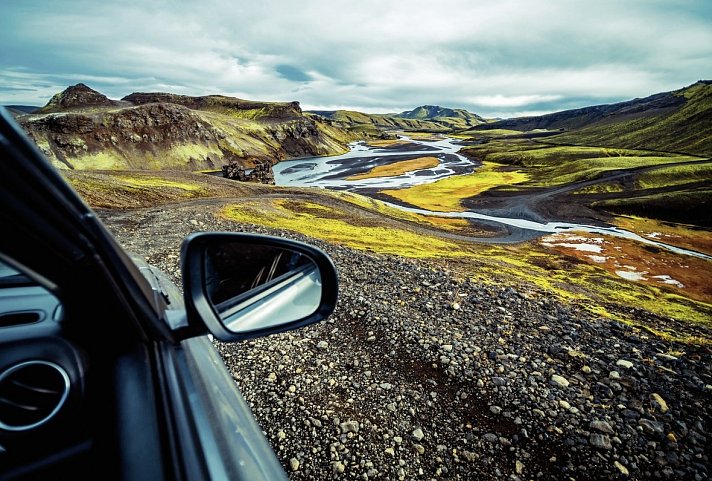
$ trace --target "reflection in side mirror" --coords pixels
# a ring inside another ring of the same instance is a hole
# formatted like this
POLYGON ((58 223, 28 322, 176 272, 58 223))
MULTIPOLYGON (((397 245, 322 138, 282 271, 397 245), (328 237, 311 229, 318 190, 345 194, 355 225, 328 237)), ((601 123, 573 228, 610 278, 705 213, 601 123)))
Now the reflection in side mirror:
POLYGON ((307 244, 275 237, 247 234, 225 233, 200 233, 189 236, 183 243, 181 253, 182 270, 189 327, 178 334, 181 339, 204 333, 206 329, 220 340, 229 341, 259 337, 300 327, 316 322, 328 316, 335 308, 338 289, 337 274, 332 262, 324 252, 307 244))
POLYGON ((312 315, 320 305, 322 290, 321 278, 317 264, 305 254, 284 248, 257 244, 231 243, 227 242, 211 246, 206 249, 205 272, 207 295, 212 305, 230 332, 241 333, 276 326, 312 315))

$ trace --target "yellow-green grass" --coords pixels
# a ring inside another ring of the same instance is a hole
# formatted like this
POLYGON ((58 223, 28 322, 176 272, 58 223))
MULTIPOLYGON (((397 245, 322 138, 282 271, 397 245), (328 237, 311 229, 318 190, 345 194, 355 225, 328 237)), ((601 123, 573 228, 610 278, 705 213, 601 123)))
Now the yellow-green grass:
POLYGON ((455 134, 449 135, 456 138, 467 139, 473 138, 492 137, 505 137, 513 135, 519 135, 523 133, 522 131, 505 129, 492 129, 488 130, 479 130, 467 131, 455 134))
POLYGON ((640 168, 649 166, 682 162, 696 159, 688 156, 660 157, 649 156, 641 157, 624 156, 620 157, 589 158, 573 160, 554 166, 541 166, 532 172, 532 182, 527 184, 531 186, 542 187, 554 186, 595 179, 605 172, 615 170, 640 168))
POLYGON ((530 168, 531 182, 526 186, 550 186, 594 178, 605 171, 635 168, 696 160, 700 157, 639 150, 578 146, 552 146, 539 142, 516 140, 497 140, 486 144, 468 147, 464 151, 469 155, 481 160, 530 168))
POLYGON ((460 211, 465 210, 461 203, 464 199, 470 198, 494 187, 503 186, 509 186, 527 181, 530 176, 520 171, 504 171, 502 165, 489 162, 485 162, 481 168, 470 174, 451 176, 432 183, 419 185, 408 188, 396 190, 384 190, 382 193, 411 205, 433 211, 443 212, 460 211))
POLYGON ((357 174, 349 176, 346 180, 354 181, 371 178, 389 177, 401 175, 409 172, 436 167, 441 163, 436 157, 429 156, 408 160, 400 161, 384 165, 377 166, 364 173, 357 174))
POLYGON ((110 170, 125 169, 129 168, 127 160, 120 155, 117 151, 103 151, 91 154, 86 154, 70 160, 75 169, 98 170, 110 170))
POLYGON ((568 303, 574 303, 594 315, 627 323, 664 339, 696 345, 712 343, 704 328, 700 329, 696 325, 711 326, 712 306, 707 303, 689 299, 665 287, 659 287, 632 282, 616 277, 600 267, 570 256, 564 256, 533 243, 514 245, 487 245, 448 241, 398 228, 388 227, 389 223, 381 224, 376 220, 346 212, 317 202, 280 199, 260 199, 223 207, 218 215, 234 221, 294 231, 330 242, 373 252, 415 258, 428 258, 452 268, 484 283, 516 285, 548 297, 554 296, 568 303), (645 324, 627 311, 630 305, 676 319, 672 325, 645 324))
POLYGON ((619 183, 614 181, 612 182, 607 182, 590 185, 574 191, 573 194, 593 194, 610 193, 614 193, 623 192, 624 190, 623 186, 619 183))
POLYGON ((377 148, 380 147, 391 147, 397 145, 408 145, 412 143, 408 141, 400 139, 383 139, 379 140, 370 140, 365 143, 369 146, 377 148))
POLYGON ((258 184, 235 182, 202 174, 176 171, 81 171, 63 170, 62 174, 86 202, 92 207, 107 208, 125 208, 148 207, 202 197, 236 197, 248 195, 262 195, 271 188, 258 184))
POLYGON ((427 132, 408 131, 405 135, 415 140, 426 141, 438 141, 444 138, 440 135, 435 134, 427 132))
POLYGON ((171 188, 183 190, 190 192, 197 192, 202 189, 199 185, 183 182, 178 182, 158 177, 146 177, 122 176, 120 175, 113 178, 129 187, 137 187, 141 188, 145 187, 150 188, 171 188))
POLYGON ((593 207, 599 207, 623 214, 638 214, 652 208, 661 209, 675 206, 684 208, 695 209, 701 206, 712 197, 712 188, 704 187, 700 188, 675 191, 670 192, 648 193, 643 192, 643 195, 632 197, 626 197, 603 200, 593 202, 593 207))
POLYGON ((571 160, 586 158, 613 156, 609 149, 574 146, 558 146, 554 147, 534 142, 508 142, 504 140, 492 146, 486 144, 482 147, 475 146, 474 150, 485 150, 488 161, 527 166, 545 166, 571 160))
POLYGON ((390 218, 412 222, 421 225, 428 225, 440 229, 450 231, 461 231, 468 230, 471 226, 469 222, 465 219, 445 217, 430 216, 412 213, 393 207, 381 201, 358 194, 341 191, 325 191, 324 193, 358 206, 362 208, 390 218))
POLYGON ((636 181, 636 187, 643 189, 655 188, 687 184, 697 182, 712 181, 712 161, 703 163, 665 167, 645 172, 637 176, 636 181))
POLYGON ((585 263, 578 259, 542 249, 537 246, 528 243, 514 246, 484 246, 477 251, 477 255, 472 262, 471 276, 485 283, 501 283, 504 278, 516 285, 521 283, 523 279, 539 288, 564 300, 573 303, 597 316, 620 321, 646 330, 664 339, 693 344, 712 344, 712 340, 708 334, 699 334, 693 326, 700 325, 712 328, 712 304, 691 299, 675 292, 672 288, 652 286, 619 278, 593 263, 585 263), (692 329, 676 326, 650 325, 644 323, 626 313, 631 305, 662 316, 666 316, 691 325, 692 329))
POLYGON ((454 257, 460 258, 470 255, 469 251, 454 243, 446 241, 434 236, 429 236, 385 225, 372 224, 356 225, 343 219, 349 219, 349 215, 340 209, 309 201, 304 201, 281 199, 265 199, 257 201, 247 201, 226 206, 219 211, 219 215, 227 219, 243 223, 255 224, 297 232, 330 242, 348 246, 356 249, 415 258, 454 257))
POLYGON ((634 216, 617 216, 613 221, 614 225, 638 234, 644 237, 655 239, 668 244, 712 255, 712 231, 704 228, 669 222, 664 222, 652 219, 634 216))
POLYGON ((606 270, 610 273, 619 277, 619 273, 633 274, 640 277, 636 282, 643 283, 656 287, 664 287, 673 293, 706 303, 712 303, 712 287, 709 283, 709 278, 712 274, 712 262, 702 258, 677 254, 667 250, 655 249, 655 255, 651 255, 650 246, 633 240, 610 237, 603 237, 597 234, 579 232, 575 233, 560 233, 547 236, 541 240, 542 245, 568 256, 573 256, 584 262, 591 263, 606 270), (584 245, 597 248, 595 253, 579 249, 584 245), (659 276, 670 276, 670 280, 659 276), (670 284, 664 284, 667 279, 670 284))

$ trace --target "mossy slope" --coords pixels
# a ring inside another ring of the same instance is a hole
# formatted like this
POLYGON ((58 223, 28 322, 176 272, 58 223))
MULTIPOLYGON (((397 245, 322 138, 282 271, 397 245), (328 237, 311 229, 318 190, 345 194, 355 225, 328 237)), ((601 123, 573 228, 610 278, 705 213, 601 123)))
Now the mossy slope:
POLYGON ((98 99, 99 93, 86 94, 86 107, 74 96, 75 86, 55 97, 45 110, 50 113, 24 116, 21 120, 22 125, 46 156, 59 168, 78 169, 101 169, 194 170, 217 169, 233 160, 251 168, 256 162, 273 164, 281 160, 295 157, 339 154, 347 151, 347 143, 356 139, 354 135, 313 117, 304 115, 296 102, 284 103, 253 102, 221 96, 192 97, 169 94, 133 94, 124 98, 121 102, 113 101, 103 105, 98 99))

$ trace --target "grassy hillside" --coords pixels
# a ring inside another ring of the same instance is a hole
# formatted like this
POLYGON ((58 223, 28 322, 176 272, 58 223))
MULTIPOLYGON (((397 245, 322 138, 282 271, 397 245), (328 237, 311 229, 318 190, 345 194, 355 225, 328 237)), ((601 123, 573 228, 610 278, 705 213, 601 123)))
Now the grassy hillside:
POLYGON ((356 139, 354 135, 327 123, 303 114, 298 103, 278 103, 254 102, 220 96, 194 97, 158 93, 129 95, 120 101, 114 101, 80 84, 55 95, 41 113, 19 117, 21 124, 38 146, 57 167, 71 169, 147 169, 196 170, 217 169, 234 160, 250 168, 257 163, 273 164, 281 160, 306 156, 330 155, 347 152, 347 143, 356 139))
POLYGON ((524 168, 530 177, 530 181, 521 185, 525 188, 534 187, 547 187, 582 181, 595 179, 605 172, 623 169, 636 169, 651 166, 700 160, 698 157, 644 150, 578 146, 562 146, 524 140, 499 140, 464 148, 463 153, 480 161, 504 164, 524 168))
POLYGON ((485 123, 485 119, 464 109, 453 109, 430 105, 422 105, 410 111, 406 111, 396 115, 395 117, 428 121, 434 122, 452 129, 461 129, 471 127, 485 123))
POLYGON ((686 153, 694 155, 708 156, 712 154, 712 81, 700 81, 690 86, 676 91, 657 94, 646 98, 613 104, 588 107, 538 116, 504 120, 474 127, 471 132, 485 133, 490 130, 502 131, 507 130, 530 132, 537 129, 560 130, 565 132, 548 140, 555 143, 655 150, 686 153))
POLYGON ((670 112, 653 114, 648 116, 628 116, 619 115, 609 119, 603 119, 595 123, 572 132, 555 137, 555 142, 637 148, 690 153, 697 155, 712 156, 712 82, 699 82, 689 87, 672 93, 672 97, 682 100, 679 106, 670 112))
POLYGON ((337 126, 354 130, 376 136, 383 130, 423 131, 436 132, 447 132, 453 130, 462 130, 483 123, 484 119, 477 115, 462 109, 452 109, 435 106, 421 106, 413 110, 395 114, 368 114, 355 111, 342 110, 332 111, 313 111, 313 113, 331 121, 337 126))

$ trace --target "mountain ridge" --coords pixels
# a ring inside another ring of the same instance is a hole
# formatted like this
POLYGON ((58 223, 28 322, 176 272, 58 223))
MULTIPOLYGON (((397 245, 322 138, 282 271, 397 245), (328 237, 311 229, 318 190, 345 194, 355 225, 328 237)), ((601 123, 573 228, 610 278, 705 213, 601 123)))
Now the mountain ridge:
POLYGON ((57 94, 36 113, 18 116, 19 121, 28 134, 56 167, 70 169, 166 169, 189 170, 219 169, 224 165, 236 163, 245 167, 252 167, 258 164, 273 164, 281 160, 306 156, 331 155, 347 151, 347 143, 355 139, 352 135, 302 113, 298 102, 258 102, 222 96, 194 97, 160 93, 135 93, 115 101, 83 84, 76 84, 57 94))
POLYGON ((437 119, 446 117, 449 118, 457 118, 474 121, 480 123, 484 123, 487 121, 482 117, 463 109, 455 109, 433 105, 421 105, 409 111, 405 111, 395 115, 397 117, 413 119, 437 119))
POLYGON ((307 111, 310 113, 329 120, 341 128, 353 129, 374 136, 378 135, 378 130, 394 130, 415 131, 446 132, 457 129, 466 129, 487 121, 483 118, 464 109, 453 109, 430 105, 422 105, 411 110, 398 113, 370 114, 348 110, 339 110, 331 111, 323 110, 307 111))
POLYGON ((584 145, 673 151, 698 155, 712 155, 712 100, 712 80, 701 80, 691 85, 677 90, 616 103, 591 106, 536 116, 507 119, 473 127, 468 132, 484 132, 497 129, 516 130, 526 132, 539 129, 559 130, 563 133, 548 140, 552 142, 584 145))

